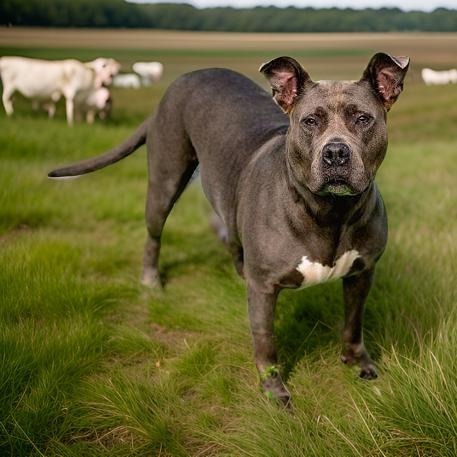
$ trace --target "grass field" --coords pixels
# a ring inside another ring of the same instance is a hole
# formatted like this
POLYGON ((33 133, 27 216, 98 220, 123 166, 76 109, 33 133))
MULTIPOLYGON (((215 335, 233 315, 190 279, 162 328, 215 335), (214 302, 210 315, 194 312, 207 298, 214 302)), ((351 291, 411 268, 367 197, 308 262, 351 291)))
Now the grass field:
POLYGON ((27 101, 18 97, 15 115, 9 120, 0 112, 0 456, 249 456, 253 457, 346 456, 457 456, 457 279, 457 86, 425 87, 418 78, 420 67, 447 68, 456 66, 457 35, 277 36, 161 33, 140 31, 90 32, 73 31, 0 29, 0 55, 20 54, 43 58, 77 57, 85 60, 102 54, 119 59, 127 72, 132 61, 141 59, 160 60, 165 64, 165 79, 155 86, 138 90, 114 90, 114 117, 106 123, 66 125, 61 105, 54 121, 32 111, 27 101), (206 66, 229 66, 261 81, 255 71, 265 59, 286 53, 299 58, 314 78, 358 78, 372 53, 381 50, 411 55, 413 63, 404 92, 390 114, 390 148, 377 179, 389 212, 390 234, 388 249, 379 263, 365 318, 366 341, 379 366, 380 378, 367 383, 338 361, 342 309, 341 284, 335 283, 280 295, 276 325, 278 346, 295 404, 292 411, 281 410, 261 395, 252 359, 243 283, 236 275, 230 259, 209 228, 210 210, 197 183, 191 184, 171 215, 164 233, 161 268, 167 283, 164 291, 149 292, 138 285, 145 232, 143 217, 146 171, 144 149, 113 167, 75 181, 57 182, 46 180, 46 173, 53 167, 98 153, 123 140, 157 103, 169 82, 181 73, 206 66))

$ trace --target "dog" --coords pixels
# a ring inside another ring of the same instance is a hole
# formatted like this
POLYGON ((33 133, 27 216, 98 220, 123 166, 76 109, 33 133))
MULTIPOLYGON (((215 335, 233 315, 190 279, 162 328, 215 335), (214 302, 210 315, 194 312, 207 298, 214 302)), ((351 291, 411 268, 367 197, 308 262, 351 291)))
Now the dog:
POLYGON ((342 278, 345 309, 345 321, 342 333, 342 362, 349 364, 359 364, 361 378, 370 379, 377 377, 375 366, 364 345, 362 327, 364 304, 372 283, 376 263, 384 251, 387 239, 387 221, 385 208, 374 179, 387 150, 386 114, 401 93, 410 58, 377 53, 370 60, 360 79, 356 81, 313 81, 301 65, 291 57, 278 57, 262 65, 260 69, 271 85, 272 97, 248 78, 231 70, 217 68, 197 71, 181 76, 167 90, 153 116, 147 119, 129 139, 105 154, 49 173, 52 178, 75 176, 97 170, 122 159, 147 142, 149 175, 146 211, 147 235, 141 282, 152 287, 161 285, 158 265, 161 235, 167 216, 199 164, 203 190, 224 228, 223 233, 237 271, 247 284, 248 309, 255 361, 264 392, 285 404, 289 404, 290 394, 281 377, 273 333, 273 321, 278 293, 285 288, 299 288, 342 278))

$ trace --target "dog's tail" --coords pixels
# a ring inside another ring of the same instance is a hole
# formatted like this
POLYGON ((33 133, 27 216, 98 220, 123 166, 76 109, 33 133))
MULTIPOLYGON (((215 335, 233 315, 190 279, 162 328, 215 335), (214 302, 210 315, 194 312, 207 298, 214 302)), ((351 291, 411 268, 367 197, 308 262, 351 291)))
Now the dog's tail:
POLYGON ((56 169, 48 173, 48 177, 56 179, 62 178, 75 177, 98 170, 121 160, 131 154, 146 142, 148 126, 152 120, 149 118, 143 122, 133 135, 121 144, 101 155, 66 167, 56 169))

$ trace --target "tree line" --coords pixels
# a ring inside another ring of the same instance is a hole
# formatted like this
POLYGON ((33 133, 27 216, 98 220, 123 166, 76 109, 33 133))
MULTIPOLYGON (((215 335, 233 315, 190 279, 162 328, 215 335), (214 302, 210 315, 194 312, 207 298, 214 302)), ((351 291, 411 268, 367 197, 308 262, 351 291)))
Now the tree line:
POLYGON ((431 12, 415 11, 404 11, 398 8, 363 9, 363 10, 331 8, 317 9, 309 7, 305 8, 290 7, 282 8, 272 6, 266 7, 242 8, 221 7, 200 9, 187 4, 137 4, 119 0, 0 0, 0 25, 64 27, 142 28, 207 31, 258 32, 379 32, 402 31, 426 31, 453 32, 457 31, 457 9, 438 8, 431 12))

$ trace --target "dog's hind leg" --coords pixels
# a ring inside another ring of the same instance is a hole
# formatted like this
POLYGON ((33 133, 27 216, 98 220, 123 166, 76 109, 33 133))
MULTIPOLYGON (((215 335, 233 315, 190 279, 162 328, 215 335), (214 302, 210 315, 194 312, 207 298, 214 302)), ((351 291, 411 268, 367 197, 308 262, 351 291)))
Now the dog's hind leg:
POLYGON ((196 168, 198 164, 193 147, 185 134, 168 136, 158 128, 154 128, 151 134, 152 138, 148 142, 148 158, 149 176, 146 209, 146 222, 148 234, 145 246, 141 282, 150 287, 161 286, 158 264, 159 259, 161 235, 166 220, 174 204, 184 190, 196 168))

